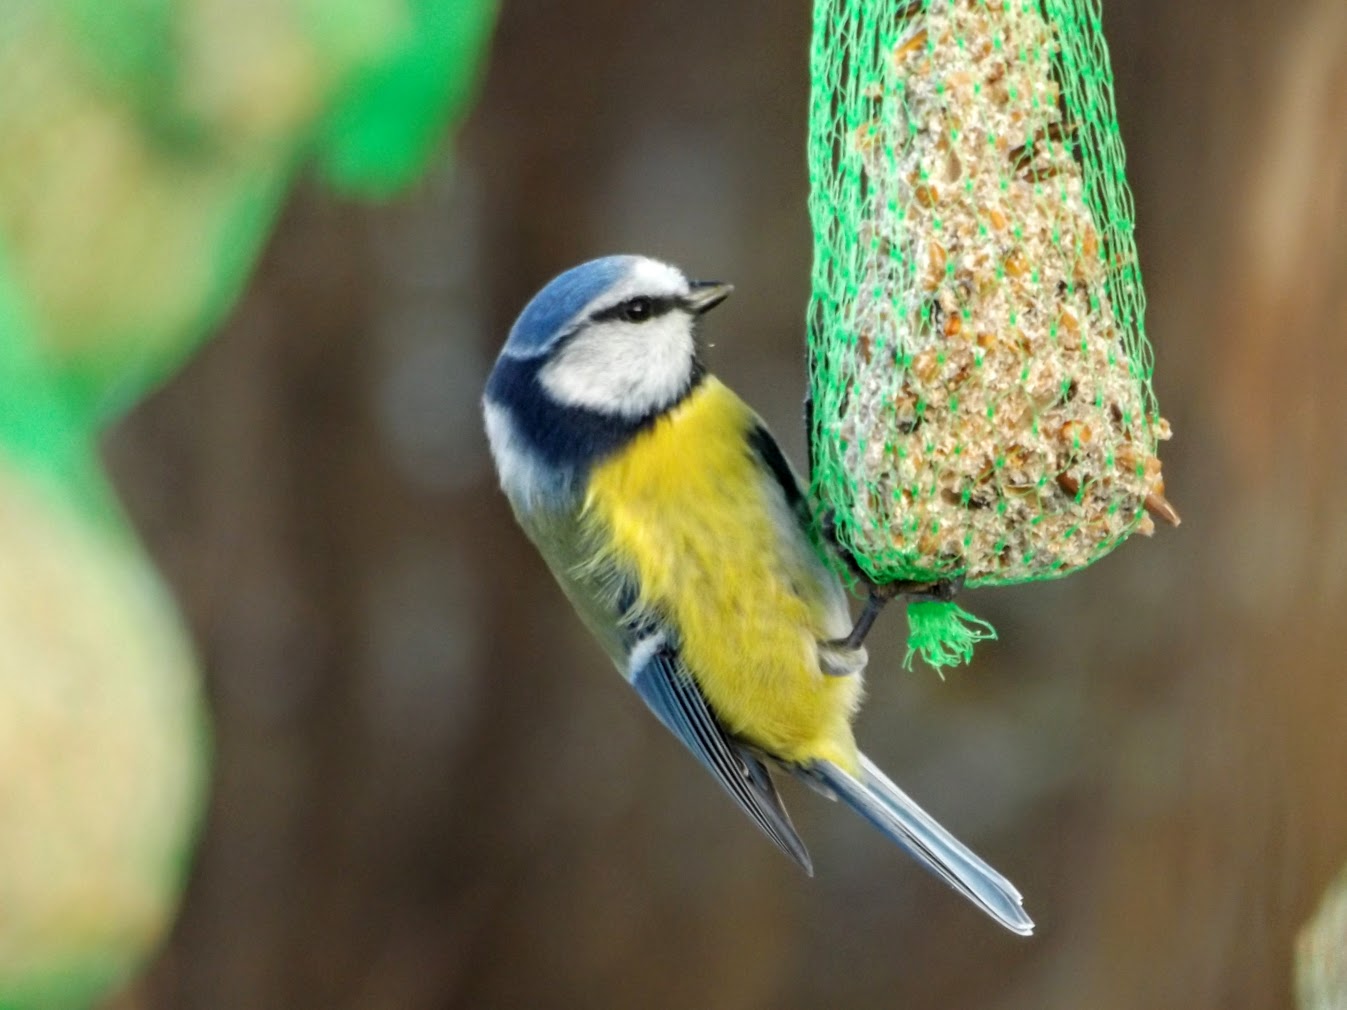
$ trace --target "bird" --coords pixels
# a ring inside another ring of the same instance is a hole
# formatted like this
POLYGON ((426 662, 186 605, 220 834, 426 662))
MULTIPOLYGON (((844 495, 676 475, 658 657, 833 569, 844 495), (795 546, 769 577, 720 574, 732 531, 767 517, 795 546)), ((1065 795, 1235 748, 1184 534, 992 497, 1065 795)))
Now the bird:
POLYGON ((787 772, 853 809, 1001 925, 1026 937, 1034 930, 1017 889, 936 822, 860 751, 851 728, 861 702, 867 653, 851 617, 846 589, 797 475, 760 417, 704 366, 700 330, 705 315, 730 295, 731 284, 692 280, 676 266, 642 255, 613 255, 585 262, 553 278, 527 303, 512 327, 485 384, 482 402, 486 434, 500 484, 517 520, 584 622, 655 717, 687 748, 771 841, 812 877, 812 861, 783 804, 771 771, 787 772))

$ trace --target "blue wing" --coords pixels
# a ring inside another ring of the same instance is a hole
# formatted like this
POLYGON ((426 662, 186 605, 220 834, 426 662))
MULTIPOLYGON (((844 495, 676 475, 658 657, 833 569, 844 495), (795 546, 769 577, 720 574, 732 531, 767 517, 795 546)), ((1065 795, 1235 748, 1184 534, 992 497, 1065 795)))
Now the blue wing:
POLYGON ((664 635, 657 632, 639 641, 631 651, 631 683, 658 719, 696 756, 744 811, 775 844, 812 876, 812 864, 806 848, 795 830, 764 764, 743 744, 730 737, 718 721, 707 702, 664 635))
POLYGON ((802 526, 807 527, 813 522, 810 509, 796 474, 768 429, 759 421, 750 428, 746 437, 747 444, 759 463, 771 474, 784 496, 786 503, 801 521, 802 526))

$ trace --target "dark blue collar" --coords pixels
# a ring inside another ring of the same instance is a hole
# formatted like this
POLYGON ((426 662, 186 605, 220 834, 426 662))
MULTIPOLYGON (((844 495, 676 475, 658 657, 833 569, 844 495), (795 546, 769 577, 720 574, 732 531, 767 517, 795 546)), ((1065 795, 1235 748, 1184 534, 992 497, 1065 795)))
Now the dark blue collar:
POLYGON ((583 471, 617 451, 697 388, 705 377, 705 369, 696 362, 687 386, 671 401, 644 417, 632 419, 601 413, 587 408, 558 404, 542 387, 539 374, 546 361, 544 355, 524 359, 502 354, 487 381, 486 397, 508 411, 517 434, 528 442, 544 463, 555 468, 583 471))

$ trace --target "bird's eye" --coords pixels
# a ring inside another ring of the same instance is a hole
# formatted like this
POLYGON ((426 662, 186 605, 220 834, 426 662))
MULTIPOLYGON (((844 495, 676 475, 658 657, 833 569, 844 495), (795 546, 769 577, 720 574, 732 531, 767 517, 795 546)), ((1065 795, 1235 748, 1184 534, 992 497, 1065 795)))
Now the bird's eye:
POLYGON ((622 316, 626 321, 639 323, 651 319, 653 308, 650 298, 638 297, 625 302, 622 307, 622 316))

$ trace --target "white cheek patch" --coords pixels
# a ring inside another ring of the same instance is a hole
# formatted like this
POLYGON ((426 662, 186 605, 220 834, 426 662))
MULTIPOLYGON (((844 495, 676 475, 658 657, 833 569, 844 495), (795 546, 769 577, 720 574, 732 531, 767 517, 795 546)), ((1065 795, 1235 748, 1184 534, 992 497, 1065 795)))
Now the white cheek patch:
POLYGON ((682 311, 674 310, 643 323, 616 321, 594 324, 562 347, 540 373, 541 384, 558 403, 631 419, 642 418, 671 404, 687 385, 692 370, 695 351, 690 318, 682 311))

